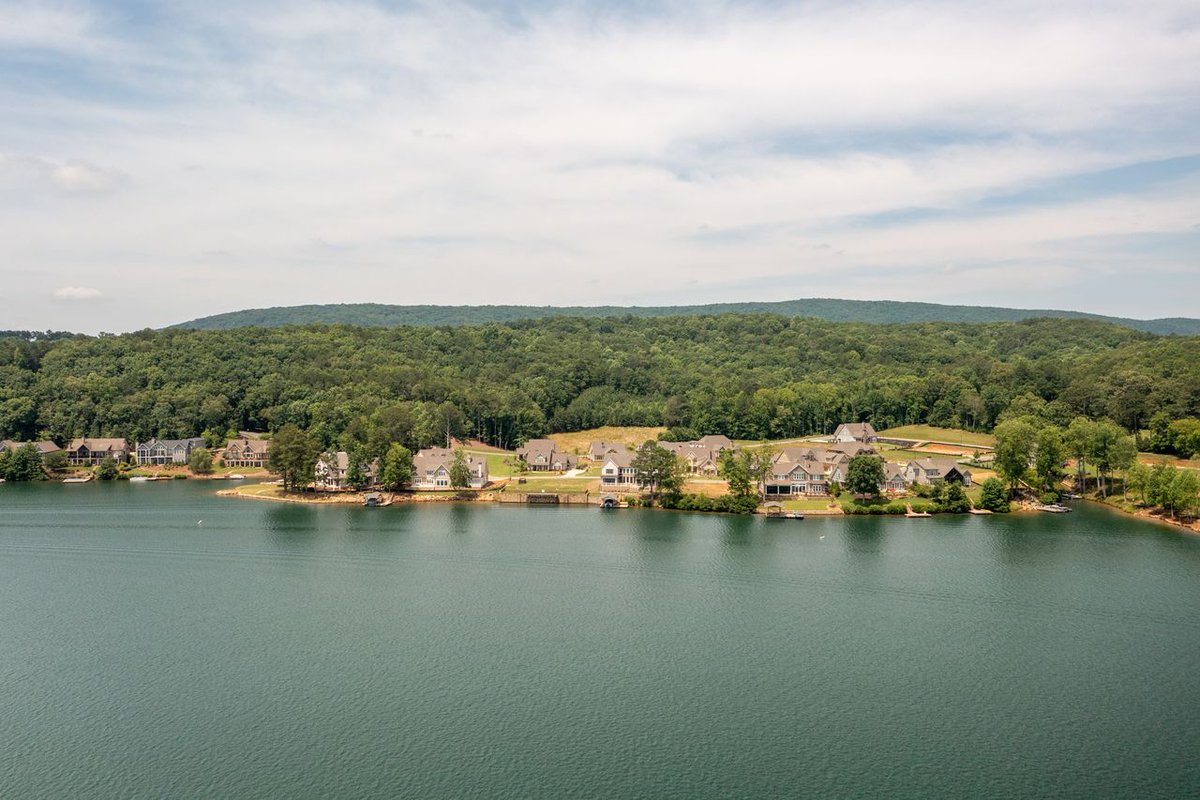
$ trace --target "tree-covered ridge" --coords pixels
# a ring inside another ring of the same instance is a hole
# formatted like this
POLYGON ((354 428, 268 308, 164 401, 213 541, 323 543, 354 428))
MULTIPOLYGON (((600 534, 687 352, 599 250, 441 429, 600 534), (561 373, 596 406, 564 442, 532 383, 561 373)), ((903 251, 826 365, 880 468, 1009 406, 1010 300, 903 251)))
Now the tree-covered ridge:
POLYGON ((39 342, 34 350, 21 338, 0 339, 0 437, 21 440, 50 436, 61 443, 75 436, 180 437, 225 430, 276 430, 289 422, 312 432, 324 448, 364 446, 380 456, 393 441, 414 449, 443 441, 447 431, 508 447, 551 430, 576 430, 608 425, 668 425, 750 439, 777 438, 831 431, 839 421, 869 419, 878 427, 915 423, 990 429, 1003 411, 1040 414, 1065 426, 1077 415, 1109 416, 1129 429, 1143 427, 1157 411, 1176 419, 1200 414, 1200 339, 1157 336, 1090 320, 1042 320, 981 324, 914 323, 883 326, 756 314, 610 319, 564 318, 476 326, 387 328, 319 326, 199 331, 176 329, 39 342))
POLYGON ((731 313, 770 313, 788 317, 804 316, 827 320, 877 323, 930 322, 958 322, 975 323, 1020 320, 1045 317, 1102 320, 1157 334, 1200 335, 1200 319, 1174 318, 1142 320, 1060 310, 1034 310, 893 301, 865 301, 812 298, 774 302, 725 303, 704 305, 631 307, 611 306, 570 306, 566 307, 513 305, 458 306, 358 304, 307 305, 244 310, 206 317, 173 326, 197 329, 220 329, 253 326, 273 327, 286 325, 337 324, 372 326, 419 325, 472 325, 565 316, 580 317, 650 317, 712 315, 731 313))

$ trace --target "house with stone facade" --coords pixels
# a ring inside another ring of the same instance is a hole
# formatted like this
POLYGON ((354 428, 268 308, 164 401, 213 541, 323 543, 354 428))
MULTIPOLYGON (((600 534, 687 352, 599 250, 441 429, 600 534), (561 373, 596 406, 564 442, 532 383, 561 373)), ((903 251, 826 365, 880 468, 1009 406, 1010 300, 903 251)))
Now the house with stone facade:
POLYGON ((236 438, 228 442, 220 459, 225 466, 238 467, 267 468, 270 445, 270 441, 256 438, 236 438))

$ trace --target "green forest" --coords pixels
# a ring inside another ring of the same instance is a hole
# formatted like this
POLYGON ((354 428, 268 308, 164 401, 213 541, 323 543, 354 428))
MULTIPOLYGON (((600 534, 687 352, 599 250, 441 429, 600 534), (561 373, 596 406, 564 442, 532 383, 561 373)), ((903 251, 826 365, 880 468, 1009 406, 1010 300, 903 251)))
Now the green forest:
POLYGON ((1062 310, 1036 310, 894 301, 869 301, 817 298, 770 302, 725 303, 687 306, 578 306, 568 307, 513 305, 462 306, 359 304, 328 304, 241 310, 197 319, 175 326, 198 329, 320 324, 341 324, 371 326, 421 325, 473 325, 555 317, 648 317, 767 313, 788 317, 809 317, 828 320, 878 323, 931 322, 960 322, 975 323, 1020 320, 1043 317, 1093 319, 1116 323, 1139 330, 1161 334, 1200 335, 1200 319, 1172 318, 1141 320, 1062 310))
POLYGON ((1005 418, 1032 415, 1064 428, 1077 416, 1109 418, 1130 432, 1164 421, 1200 416, 1200 338, 1154 335, 1099 321, 1051 319, 988 323, 844 323, 766 314, 725 314, 689 317, 560 318, 469 326, 360 327, 324 325, 203 330, 174 329, 92 337, 0 334, 0 438, 68 440, 75 436, 180 437, 238 430, 273 431, 290 422, 313 433, 323 446, 365 447, 379 456, 394 441, 414 449, 444 440, 448 432, 508 448, 537 435, 609 425, 665 425, 696 434, 723 433, 739 439, 766 439, 829 432, 841 421, 869 420, 879 429, 913 422, 989 431, 1005 418))

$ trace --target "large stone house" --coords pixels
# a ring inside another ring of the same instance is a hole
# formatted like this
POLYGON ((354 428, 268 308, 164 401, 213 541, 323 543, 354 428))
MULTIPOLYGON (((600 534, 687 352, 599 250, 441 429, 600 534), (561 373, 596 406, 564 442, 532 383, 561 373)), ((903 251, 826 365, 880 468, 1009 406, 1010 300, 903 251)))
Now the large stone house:
POLYGON ((868 443, 875 442, 879 437, 870 422, 862 422, 860 423, 846 423, 840 424, 833 434, 832 440, 837 443, 863 442, 868 443))
POLYGON ((608 453, 605 457, 600 469, 601 479, 601 489, 612 488, 638 488, 640 484, 637 471, 632 464, 636 454, 627 450, 608 453))
POLYGON ((52 441, 47 440, 30 442, 22 442, 11 440, 0 440, 0 451, 5 450, 15 451, 27 444, 33 444, 42 456, 52 452, 56 452, 61 449, 57 444, 52 441))
POLYGON ((827 495, 831 484, 844 482, 850 459, 845 453, 830 449, 807 447, 786 447, 776 454, 772 462, 770 471, 764 483, 764 491, 767 496, 812 495, 827 495))
POLYGON ((228 441, 221 460, 225 466, 238 467, 267 468, 270 445, 270 440, 250 438, 239 438, 228 441))
POLYGON ((559 451, 557 444, 552 439, 532 439, 516 450, 516 455, 524 462, 526 470, 533 471, 566 471, 574 468, 577 462, 576 456, 559 451))
MULTIPOLYGON (((314 485, 317 489, 335 491, 351 488, 347 480, 351 461, 348 453, 344 451, 322 453, 315 466, 315 478, 314 485)), ((366 485, 375 485, 379 470, 379 459, 376 458, 364 465, 364 476, 366 480, 366 485)))
POLYGON ((147 442, 140 442, 136 445, 135 454, 135 461, 139 464, 154 464, 158 465, 173 464, 187 464, 192 451, 206 446, 205 439, 198 437, 175 440, 161 440, 153 438, 147 442))
POLYGON ((66 449, 69 463, 77 465, 92 465, 97 464, 107 457, 113 458, 116 462, 121 463, 127 460, 129 455, 129 446, 124 438, 78 438, 73 440, 66 449))
MULTIPOLYGON (((419 451, 413 456, 414 473, 411 487, 418 489, 451 489, 450 470, 454 462, 455 452, 448 448, 427 448, 419 451)), ((486 458, 477 459, 469 453, 465 455, 466 463, 471 475, 469 484, 470 488, 482 488, 488 481, 486 458)))
POLYGON ((904 477, 910 484, 919 484, 932 485, 940 481, 960 483, 965 487, 971 486, 972 476, 970 471, 952 459, 927 457, 907 462, 904 472, 904 477))

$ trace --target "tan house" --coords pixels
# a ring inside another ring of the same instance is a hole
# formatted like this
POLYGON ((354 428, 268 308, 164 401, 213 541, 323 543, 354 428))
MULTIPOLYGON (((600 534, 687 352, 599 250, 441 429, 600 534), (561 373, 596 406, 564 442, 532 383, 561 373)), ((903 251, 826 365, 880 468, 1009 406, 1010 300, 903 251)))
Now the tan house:
POLYGON ((918 460, 909 461, 905 467, 904 476, 907 481, 912 484, 919 484, 932 485, 940 481, 960 483, 965 487, 971 486, 972 476, 970 471, 952 459, 926 457, 918 460))
MULTIPOLYGON (((351 461, 348 453, 344 451, 322 453, 315 466, 315 476, 314 487, 320 490, 338 491, 350 488, 347 479, 351 461)), ((379 459, 375 458, 363 466, 367 485, 375 485, 379 470, 379 459)))
POLYGON ((129 446, 124 438, 78 438, 73 440, 66 449, 69 463, 77 465, 90 465, 97 464, 107 457, 111 457, 119 463, 126 461, 129 455, 129 446))
POLYGON ((838 426, 833 435, 832 440, 836 443, 862 442, 867 443, 875 442, 879 437, 870 422, 862 422, 860 423, 844 423, 838 426))
MULTIPOLYGON (((450 471, 455 457, 455 452, 448 448, 426 448, 417 452, 413 458, 414 473, 411 487, 418 489, 451 489, 450 471)), ((486 458, 477 459, 468 452, 465 456, 467 466, 471 476, 469 484, 470 488, 482 488, 488 481, 486 458)))
POLYGON ((556 443, 550 439, 532 439, 516 450, 516 455, 524 462, 526 470, 533 471, 566 471, 574 468, 577 462, 576 456, 559 451, 556 443))
POLYGON ((225 466, 263 468, 267 468, 270 445, 270 440, 251 438, 239 438, 228 441, 221 460, 225 466))

